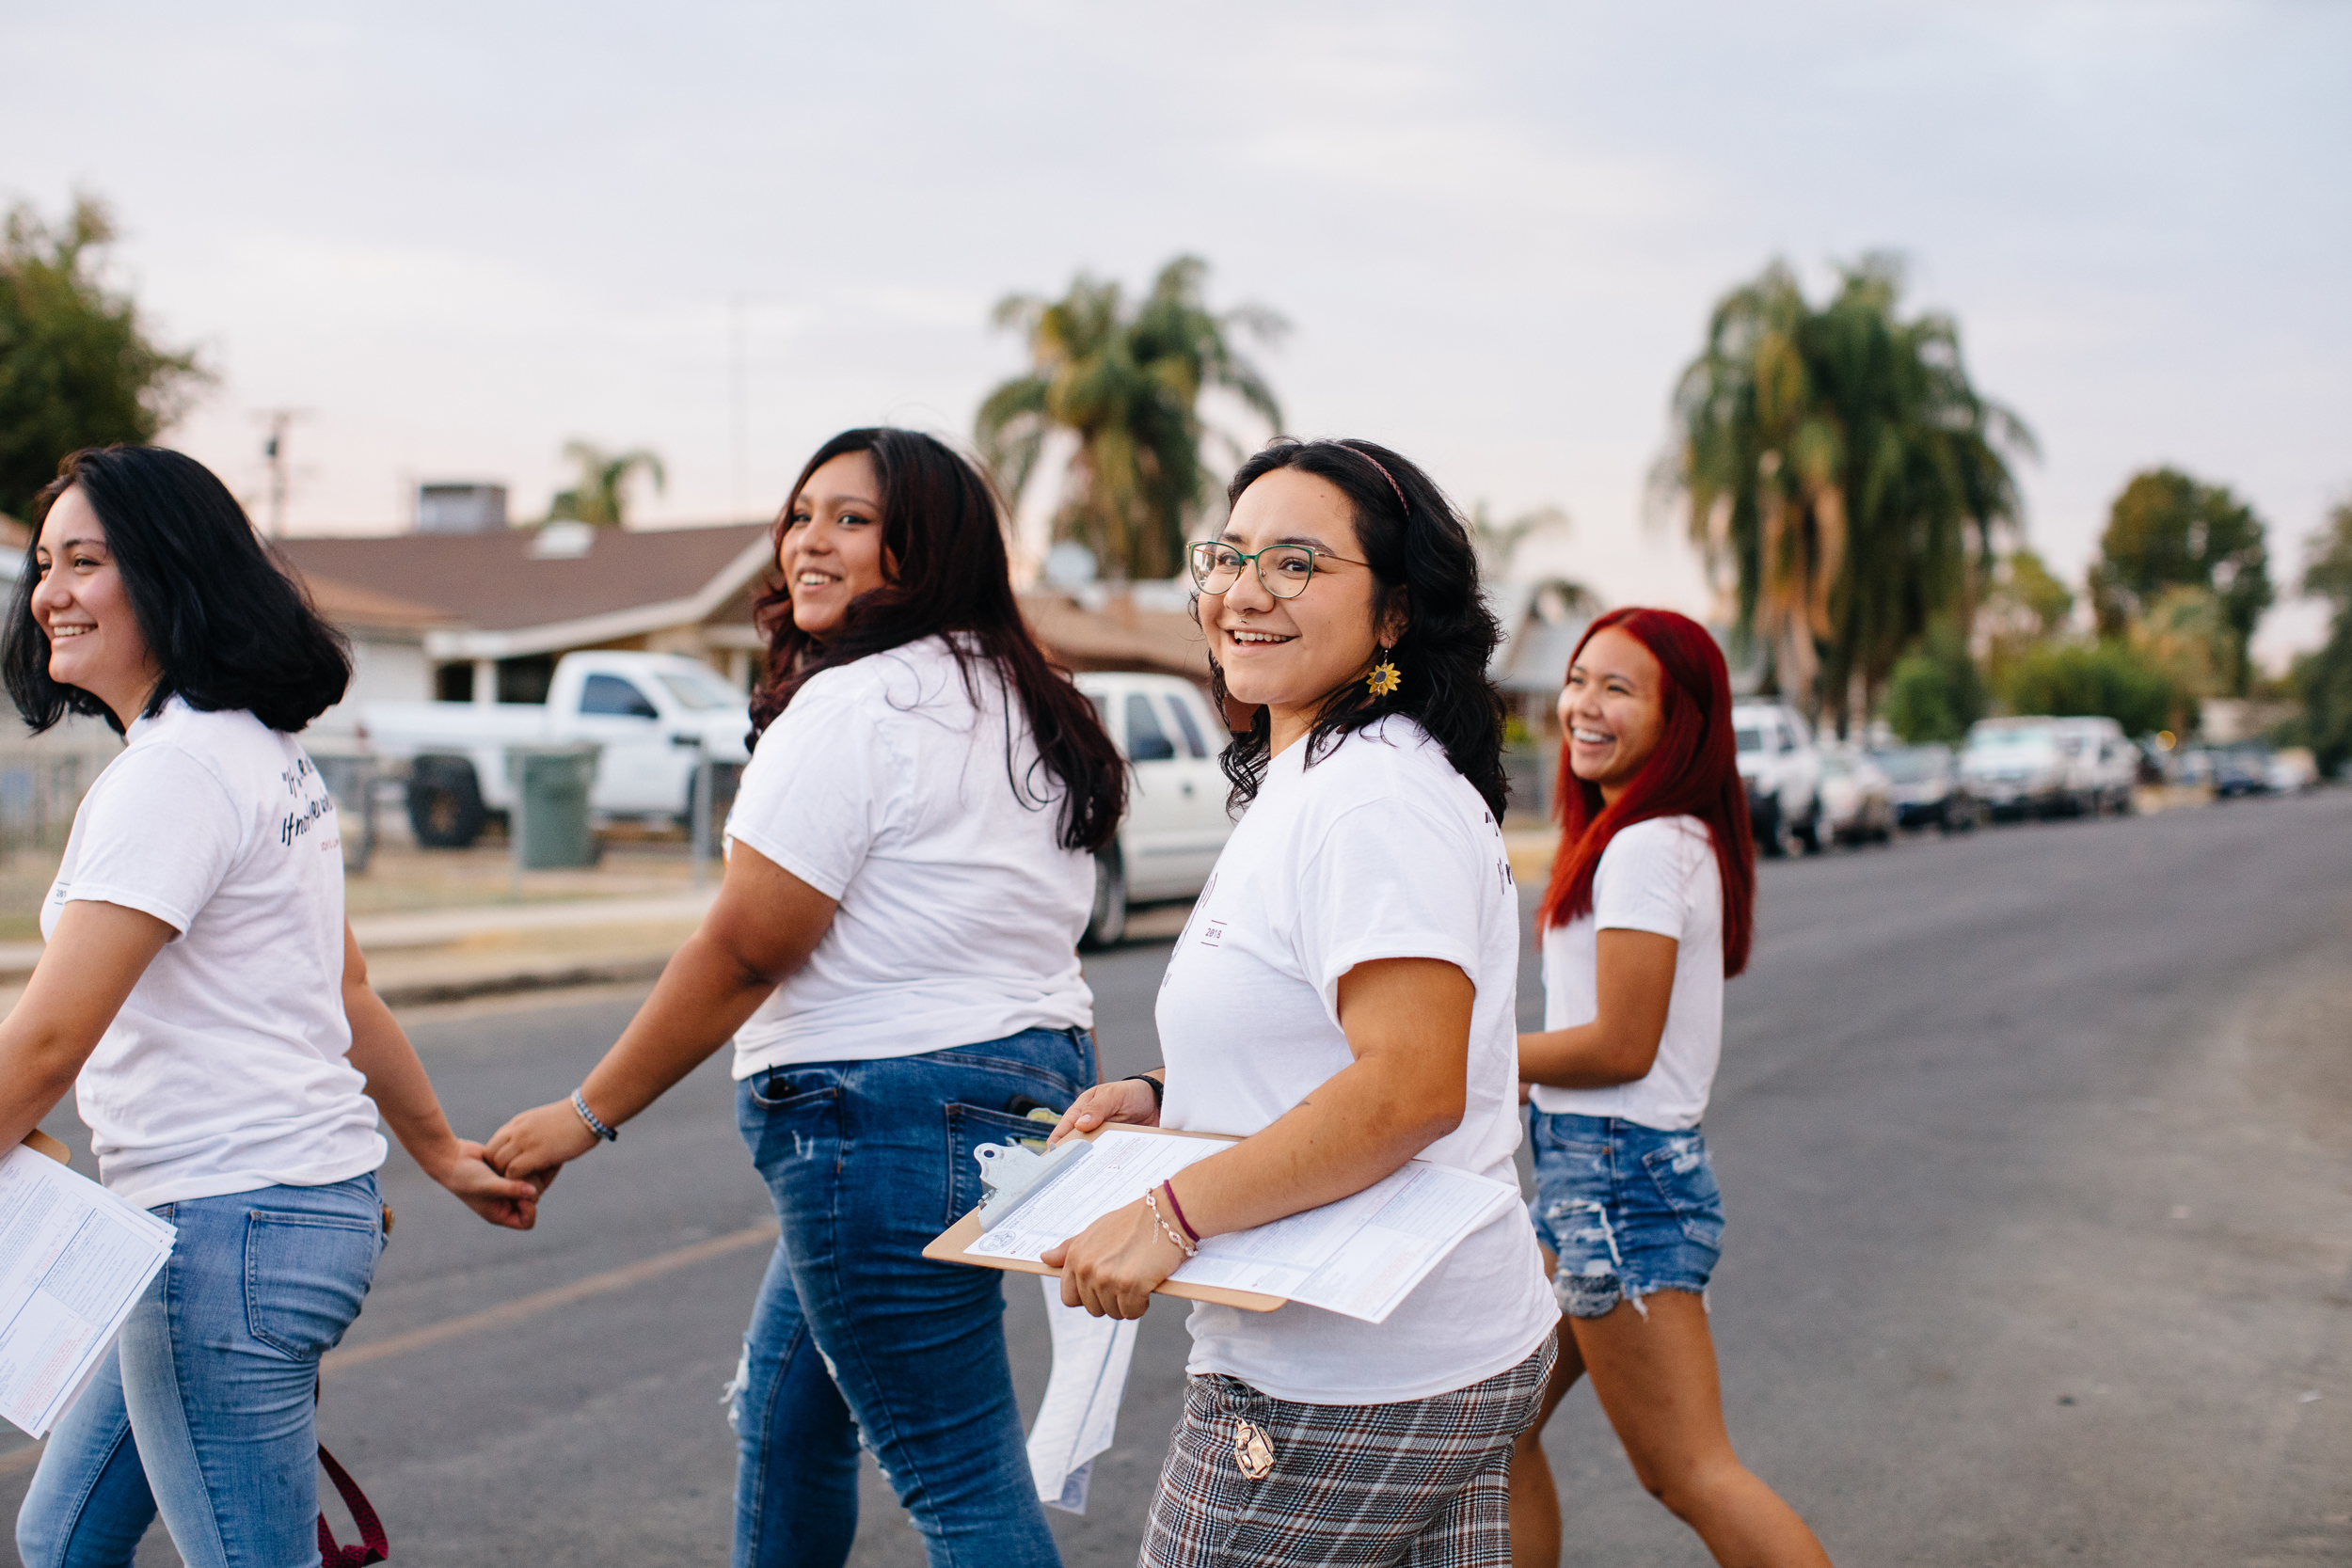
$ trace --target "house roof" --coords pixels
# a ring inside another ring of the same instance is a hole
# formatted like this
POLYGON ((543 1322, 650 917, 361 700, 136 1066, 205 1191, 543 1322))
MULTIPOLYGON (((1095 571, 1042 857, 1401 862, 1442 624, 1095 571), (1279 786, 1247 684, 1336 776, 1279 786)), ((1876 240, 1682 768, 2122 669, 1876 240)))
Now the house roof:
POLYGON ((452 617, 443 610, 312 572, 302 578, 319 613, 336 626, 378 630, 423 630, 451 625, 452 617))
POLYGON ((1100 610, 1089 610, 1069 594, 1042 591, 1020 594, 1019 607, 1033 634, 1056 660, 1073 670, 1151 670, 1205 681, 1210 673, 1204 636, 1185 612, 1137 609, 1130 599, 1110 598, 1100 610))
POLYGON ((624 638, 710 617, 761 573, 771 559, 768 524, 751 523, 667 530, 589 530, 578 553, 548 551, 548 536, 532 530, 506 530, 467 534, 415 533, 383 537, 315 537, 284 540, 277 547, 314 589, 325 578, 440 613, 441 625, 424 636, 429 653, 442 658, 505 658, 624 638))

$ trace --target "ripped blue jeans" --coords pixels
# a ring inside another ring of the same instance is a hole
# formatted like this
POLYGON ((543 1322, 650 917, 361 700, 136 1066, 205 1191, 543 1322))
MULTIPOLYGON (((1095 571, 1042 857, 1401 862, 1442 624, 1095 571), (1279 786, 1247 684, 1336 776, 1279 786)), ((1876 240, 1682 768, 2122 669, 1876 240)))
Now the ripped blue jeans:
POLYGON ((1530 1117, 1536 1195, 1529 1207, 1542 1244, 1555 1255, 1554 1292, 1564 1312, 1576 1318, 1601 1318, 1625 1300, 1643 1311, 1643 1297, 1657 1291, 1680 1291, 1702 1296, 1720 1256, 1724 1225, 1721 1195, 1700 1128, 1661 1132, 1623 1118, 1534 1112, 1530 1117))
POLYGON ((856 1535, 859 1446, 871 1450, 924 1540, 931 1568, 1058 1568, 1029 1466, 1001 1326, 1003 1274, 922 1259, 921 1248, 981 1200, 977 1144, 1042 1137, 1048 1127, 1023 1117, 1030 1104, 1064 1109, 1097 1078, 1094 1044, 1083 1029, 1041 1030, 920 1056, 771 1068, 738 1084, 739 1126, 775 1204, 782 1233, 760 1291, 728 1410, 739 1443, 734 1568, 840 1568, 856 1535))

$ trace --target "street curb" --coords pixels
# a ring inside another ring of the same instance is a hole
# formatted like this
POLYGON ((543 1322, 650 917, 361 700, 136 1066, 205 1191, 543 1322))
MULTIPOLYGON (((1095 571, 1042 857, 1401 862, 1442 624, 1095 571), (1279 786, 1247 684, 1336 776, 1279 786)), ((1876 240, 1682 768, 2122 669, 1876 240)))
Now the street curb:
POLYGON ((421 980, 375 987, 386 1005, 397 1008, 599 985, 649 981, 659 977, 670 960, 667 957, 594 963, 558 968, 515 971, 451 980, 421 980))

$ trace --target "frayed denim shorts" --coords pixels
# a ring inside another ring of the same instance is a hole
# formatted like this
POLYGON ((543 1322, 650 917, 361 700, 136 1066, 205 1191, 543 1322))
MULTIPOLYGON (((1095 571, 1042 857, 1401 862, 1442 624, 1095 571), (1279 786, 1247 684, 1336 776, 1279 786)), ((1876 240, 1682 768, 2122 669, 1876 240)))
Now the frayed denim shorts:
POLYGON ((1553 1289, 1564 1313, 1580 1318, 1600 1318, 1627 1300, 1642 1312, 1644 1296, 1658 1291, 1682 1291, 1702 1296, 1720 1255, 1724 1223, 1720 1192, 1700 1128, 1662 1132, 1626 1119, 1532 1111, 1531 1135, 1536 1192, 1530 1209, 1539 1239, 1558 1259, 1553 1289))

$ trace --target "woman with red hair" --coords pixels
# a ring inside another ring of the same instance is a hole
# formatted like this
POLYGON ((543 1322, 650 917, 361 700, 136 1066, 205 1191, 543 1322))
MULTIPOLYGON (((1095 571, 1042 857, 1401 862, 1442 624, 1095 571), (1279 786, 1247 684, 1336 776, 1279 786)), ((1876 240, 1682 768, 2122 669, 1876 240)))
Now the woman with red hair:
POLYGON ((1722 1202, 1700 1127, 1720 1053, 1724 980, 1745 968, 1753 926, 1754 850, 1735 754, 1727 667, 1709 633, 1675 612, 1630 607, 1598 618, 1577 647, 1562 696, 1561 846, 1539 913, 1548 1027, 1519 1037, 1519 1073, 1531 1088, 1536 1196, 1532 1209, 1567 1324, 1538 1419, 1520 1436, 1510 1475, 1515 1568, 1557 1565, 1562 1534, 1557 1496, 1539 1443, 1543 1423, 1585 1371, 1643 1485, 1695 1530, 1720 1563, 1827 1566, 1826 1555, 1800 1517, 1737 1460, 1725 1431, 1704 1294, 1724 1234, 1722 1202))

